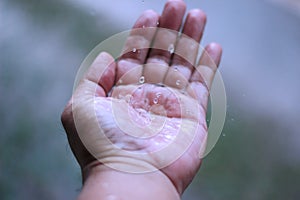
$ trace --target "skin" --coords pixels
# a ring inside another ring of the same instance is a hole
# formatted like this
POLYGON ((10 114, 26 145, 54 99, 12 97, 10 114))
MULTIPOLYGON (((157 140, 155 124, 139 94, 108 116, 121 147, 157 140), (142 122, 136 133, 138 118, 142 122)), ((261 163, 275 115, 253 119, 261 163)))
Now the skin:
POLYGON ((137 20, 125 45, 123 54, 116 62, 109 54, 104 52, 100 53, 84 76, 62 114, 62 120, 71 148, 82 170, 84 187, 78 198, 87 199, 179 199, 196 174, 201 164, 201 155, 204 151, 207 137, 206 114, 207 102, 209 91, 216 69, 220 62, 222 51, 221 46, 216 43, 208 44, 205 48, 206 52, 197 61, 198 45, 202 37, 206 21, 206 16, 204 12, 198 9, 189 10, 183 23, 183 18, 186 8, 185 2, 179 0, 168 0, 161 15, 151 10, 145 11, 137 20), (139 31, 135 28, 160 27, 166 29, 157 31, 139 31), (168 51, 156 48, 167 48, 170 44, 174 44, 174 56, 168 51), (186 35, 181 37, 168 30, 179 31, 182 26, 182 33, 186 35), (140 76, 144 76, 144 84, 138 84, 140 76), (152 43, 154 48, 144 48, 152 43), (163 151, 167 145, 171 148, 163 151), (135 48, 139 51, 130 51, 135 48))

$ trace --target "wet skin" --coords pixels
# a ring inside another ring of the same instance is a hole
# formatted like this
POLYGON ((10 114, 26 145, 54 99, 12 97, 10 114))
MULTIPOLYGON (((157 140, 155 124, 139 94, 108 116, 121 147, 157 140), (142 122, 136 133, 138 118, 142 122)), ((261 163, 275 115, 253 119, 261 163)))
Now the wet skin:
POLYGON ((155 12, 150 10, 144 12, 137 20, 129 37, 126 42, 122 56, 115 62, 110 54, 103 52, 99 54, 81 81, 73 95, 62 116, 62 120, 72 149, 83 171, 87 168, 101 164, 120 170, 128 171, 132 166, 136 166, 135 170, 159 170, 173 183, 179 194, 183 192, 195 175, 201 164, 201 155, 204 151, 207 137, 206 112, 208 96, 213 77, 221 58, 222 49, 217 43, 211 43, 205 47, 206 52, 197 61, 198 45, 202 37, 206 21, 206 16, 203 11, 196 9, 189 11, 182 26, 186 5, 182 0, 173 0, 167 2, 161 16, 155 12), (135 31, 136 27, 142 29, 149 27, 159 27, 165 29, 156 31, 135 31), (173 31, 179 31, 183 25, 182 33, 189 37, 179 37, 173 31), (170 149, 157 154, 152 152, 157 152, 171 145, 170 149), (169 50, 170 45, 174 45, 174 52, 169 50), (152 43, 154 48, 146 48, 152 43), (110 143, 107 143, 105 138, 109 139, 110 143))

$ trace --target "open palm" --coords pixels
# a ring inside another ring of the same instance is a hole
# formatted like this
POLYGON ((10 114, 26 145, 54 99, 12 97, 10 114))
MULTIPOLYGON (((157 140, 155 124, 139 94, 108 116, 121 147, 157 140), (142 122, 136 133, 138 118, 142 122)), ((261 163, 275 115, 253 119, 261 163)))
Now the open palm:
POLYGON ((148 172, 154 170, 161 170, 174 184, 180 193, 190 182, 200 166, 201 160, 201 154, 204 150, 207 138, 206 115, 206 109, 209 90, 216 68, 220 61, 221 53, 221 46, 213 43, 207 46, 199 61, 197 59, 199 44, 204 29, 206 18, 204 13, 199 10, 191 10, 188 14, 183 26, 182 35, 178 36, 185 10, 185 5, 183 1, 170 1, 166 5, 161 16, 152 11, 145 11, 136 22, 126 43, 122 55, 116 63, 108 53, 101 53, 95 60, 74 92, 72 99, 61 117, 72 148, 82 168, 84 168, 92 163, 101 163, 118 170, 135 173, 148 172))

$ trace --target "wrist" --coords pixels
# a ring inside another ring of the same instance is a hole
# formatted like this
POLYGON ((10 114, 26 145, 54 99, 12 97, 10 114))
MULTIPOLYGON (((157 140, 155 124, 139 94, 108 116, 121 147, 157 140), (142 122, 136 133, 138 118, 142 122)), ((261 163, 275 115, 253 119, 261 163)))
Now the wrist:
POLYGON ((145 173, 130 173, 118 171, 101 164, 91 164, 88 169, 83 170, 84 185, 81 193, 78 199, 104 199, 102 200, 111 199, 122 199, 126 200, 145 199, 162 199, 171 200, 180 199, 180 196, 172 183, 169 179, 165 174, 158 170, 153 172, 145 173))

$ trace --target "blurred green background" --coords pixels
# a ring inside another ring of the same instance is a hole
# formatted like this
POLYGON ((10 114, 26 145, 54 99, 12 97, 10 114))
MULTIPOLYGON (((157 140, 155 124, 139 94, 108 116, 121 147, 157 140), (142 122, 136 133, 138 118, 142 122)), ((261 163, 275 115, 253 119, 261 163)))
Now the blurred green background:
MULTIPOLYGON (((300 121, 299 91, 300 79, 299 57, 300 53, 300 3, 296 0, 247 0, 243 1, 235 0, 220 1, 214 0, 185 0, 189 8, 201 8, 208 14, 208 23, 202 44, 214 41, 221 43, 224 49, 224 55, 221 70, 224 79, 228 101, 228 110, 226 123, 221 137, 213 151, 205 158, 201 169, 196 178, 184 195, 185 200, 212 199, 234 199, 253 200, 300 199, 300 132, 298 128, 300 121)), ((55 0, 49 1, 27 0, 1 0, 0 5, 0 120, 1 125, 0 136, 0 200, 39 199, 75 199, 81 187, 80 170, 69 148, 64 131, 60 123, 60 113, 71 95, 73 83, 77 70, 85 57, 97 44, 113 34, 129 29, 141 12, 146 9, 162 10, 164 2, 157 0, 115 0, 111 1, 97 0, 55 0)))

